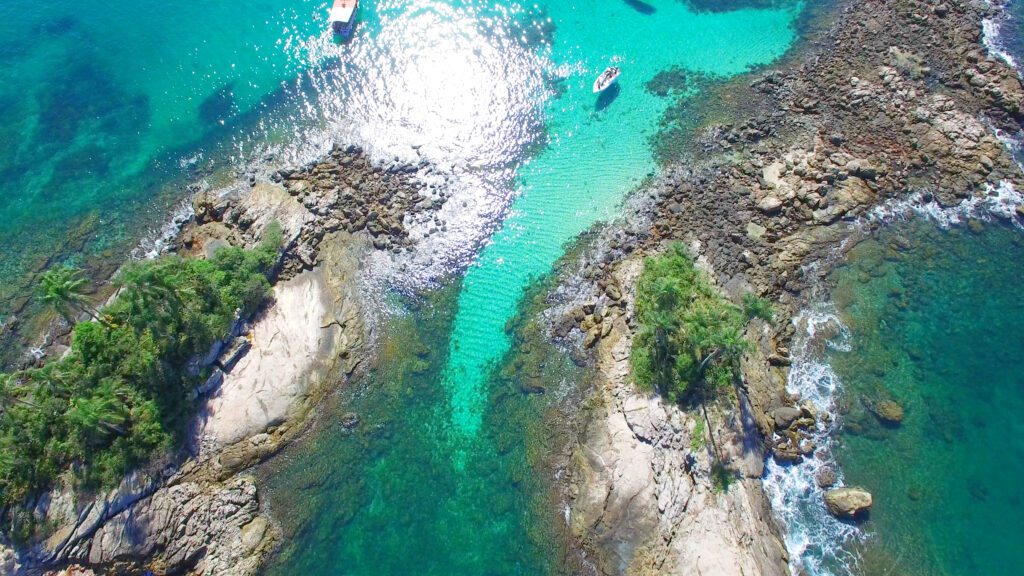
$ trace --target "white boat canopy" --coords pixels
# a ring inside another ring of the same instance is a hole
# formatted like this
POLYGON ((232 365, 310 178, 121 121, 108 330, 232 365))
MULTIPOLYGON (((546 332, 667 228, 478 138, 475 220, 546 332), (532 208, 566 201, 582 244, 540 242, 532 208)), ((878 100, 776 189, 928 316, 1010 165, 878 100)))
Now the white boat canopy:
POLYGON ((331 10, 330 9, 329 21, 347 23, 351 21, 357 6, 356 0, 335 0, 334 4, 331 10))

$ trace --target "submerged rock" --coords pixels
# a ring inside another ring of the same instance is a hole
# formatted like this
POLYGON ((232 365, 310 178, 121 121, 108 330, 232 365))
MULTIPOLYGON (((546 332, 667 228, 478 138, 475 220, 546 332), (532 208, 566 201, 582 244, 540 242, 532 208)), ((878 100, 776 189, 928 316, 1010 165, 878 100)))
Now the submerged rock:
POLYGON ((826 506, 831 514, 839 518, 850 519, 855 518, 861 511, 869 509, 873 503, 873 498, 870 492, 862 488, 856 487, 844 487, 830 490, 825 493, 824 498, 826 506))
POLYGON ((819 470, 815 477, 815 480, 818 486, 822 488, 830 488, 834 486, 837 481, 837 476, 836 471, 832 468, 826 467, 819 470))
POLYGON ((891 425, 897 425, 901 423, 904 415, 904 411, 901 405, 894 401, 890 400, 884 400, 873 404, 871 410, 883 423, 891 425))

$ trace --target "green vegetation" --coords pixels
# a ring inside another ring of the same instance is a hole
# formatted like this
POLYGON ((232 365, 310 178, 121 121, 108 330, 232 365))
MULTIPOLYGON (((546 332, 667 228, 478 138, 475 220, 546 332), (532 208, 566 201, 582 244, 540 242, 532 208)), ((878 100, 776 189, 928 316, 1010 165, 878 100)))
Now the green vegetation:
POLYGON ((691 452, 697 452, 705 448, 705 439, 706 427, 705 420, 697 418, 695 427, 691 437, 691 452))
POLYGON ((712 489, 715 494, 726 493, 736 477, 735 473, 727 468, 721 461, 717 461, 712 466, 711 475, 712 489))
POLYGON ((256 249, 222 248, 209 260, 183 258, 175 255, 127 265, 113 280, 119 291, 116 299, 101 311, 91 307, 82 290, 89 282, 76 270, 62 265, 43 274, 39 297, 66 317, 84 311, 94 320, 75 324, 70 353, 41 367, 0 376, 0 510, 5 510, 12 535, 27 537, 32 527, 16 503, 51 485, 58 476, 69 471, 78 484, 87 487, 115 485, 130 468, 175 445, 193 411, 192 392, 204 374, 189 373, 185 366, 194 358, 207 352, 215 341, 226 336, 235 320, 251 315, 269 294, 271 275, 279 257, 281 234, 275 226, 256 249))
POLYGON ((697 269, 681 244, 675 243, 664 254, 646 260, 638 283, 636 309, 639 326, 631 354, 633 373, 639 386, 657 391, 673 401, 698 404, 701 412, 691 437, 691 448, 695 453, 706 446, 706 433, 716 456, 711 479, 716 492, 728 490, 732 477, 722 460, 710 430, 711 425, 705 405, 737 380, 741 356, 748 346, 742 335, 746 322, 756 317, 771 321, 774 311, 769 302, 750 294, 744 296, 742 308, 724 299, 697 269))
POLYGON ((747 320, 751 320, 755 318, 760 318, 768 322, 774 321, 775 312, 774 308, 769 300, 757 296, 751 293, 743 294, 742 301, 743 313, 747 320))
POLYGON ((903 74, 913 79, 921 79, 931 71, 925 62, 923 58, 909 51, 905 51, 895 47, 890 47, 889 52, 890 64, 903 74))
POLYGON ((744 314, 740 308, 721 297, 697 269, 681 244, 676 243, 670 246, 665 254, 646 260, 637 288, 637 316, 639 327, 631 355, 634 375, 639 386, 657 391, 674 401, 703 401, 731 382, 738 373, 739 359, 748 344, 743 340, 744 314))

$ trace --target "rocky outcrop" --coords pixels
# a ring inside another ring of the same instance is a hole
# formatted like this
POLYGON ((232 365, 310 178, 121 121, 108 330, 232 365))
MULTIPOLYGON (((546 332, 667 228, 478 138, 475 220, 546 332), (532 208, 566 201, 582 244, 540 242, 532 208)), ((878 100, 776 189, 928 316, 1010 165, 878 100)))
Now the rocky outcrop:
POLYGON ((198 192, 193 201, 195 218, 178 236, 177 245, 180 250, 200 255, 224 243, 242 243, 256 241, 270 222, 277 221, 283 229, 286 251, 281 273, 285 279, 315 265, 320 245, 325 235, 342 232, 364 235, 375 249, 397 251, 410 247, 413 242, 406 228, 407 221, 439 208, 444 204, 444 196, 420 184, 417 172, 427 166, 386 166, 373 164, 358 146, 335 146, 327 156, 316 162, 296 169, 279 170, 273 174, 273 182, 252 182, 249 189, 240 187, 225 191, 198 192))
MULTIPOLYGON (((585 309, 554 309, 551 314, 552 335, 585 351, 589 346, 607 383, 601 392, 606 407, 594 417, 581 453, 580 491, 573 508, 574 532, 613 560, 598 569, 608 572, 708 573, 711 569, 683 541, 701 543, 703 550, 720 549, 731 564, 724 573, 767 573, 786 562, 767 513, 762 523, 755 504, 764 498, 753 476, 715 499, 707 462, 689 445, 695 418, 624 386, 631 325, 628 294, 635 250, 657 253, 667 241, 682 241, 727 294, 749 291, 773 298, 782 318, 792 318, 838 248, 877 205, 917 194, 921 201, 947 206, 989 194, 1000 182, 1022 183, 1020 171, 995 130, 1019 131, 1024 91, 1015 72, 987 52, 981 41, 981 18, 990 13, 984 3, 851 0, 844 3, 833 27, 816 33, 781 69, 707 89, 728 93, 707 117, 734 117, 735 123, 703 126, 686 162, 668 168, 635 196, 623 221, 602 230, 569 291, 596 309, 614 309, 611 320, 585 309), (746 546, 732 547, 706 540, 738 534, 746 546), (714 519, 724 510, 746 522, 742 528, 714 519), (686 527, 698 517, 704 522, 696 537, 686 527), (615 286, 616 299, 606 292, 607 285, 615 286)), ((784 322, 755 326, 748 335, 754 346, 742 362, 741 415, 718 411, 711 424, 725 446, 752 446, 749 450, 724 449, 733 470, 756 471, 735 455, 769 453, 779 462, 797 462, 819 452, 811 437, 821 424, 813 407, 785 393, 793 326, 784 322)), ((848 518, 871 506, 868 492, 842 487, 828 493, 834 513, 848 518)), ((868 408, 883 422, 895 426, 903 417, 900 406, 883 399, 868 408)), ((838 481, 835 469, 820 473, 816 482, 829 489, 838 481)))
MULTIPOLYGON (((575 491, 571 509, 571 526, 577 540, 596 544, 589 557, 598 559, 598 573, 645 574, 788 574, 786 553, 760 485, 764 456, 757 427, 749 412, 749 404, 739 411, 722 406, 710 408, 716 447, 721 450, 727 478, 714 479, 712 448, 705 440, 699 411, 687 412, 633 388, 628 380, 631 333, 624 314, 615 317, 596 349, 598 367, 604 379, 600 392, 604 407, 591 419, 578 452, 575 491)), ((639 258, 622 263, 610 285, 631 286, 639 269, 639 258)), ((619 293, 620 298, 629 302, 631 295, 619 293)))
POLYGON ((60 570, 45 573, 43 576, 95 576, 95 573, 91 570, 77 565, 73 565, 60 570))
POLYGON ((269 553, 278 536, 278 529, 259 516, 257 490, 253 478, 240 477, 221 484, 194 472, 196 467, 188 467, 167 480, 162 486, 158 477, 136 474, 117 489, 94 500, 82 508, 77 518, 69 518, 61 528, 33 553, 26 565, 71 565, 67 574, 123 573, 144 568, 159 573, 185 573, 209 575, 238 575, 255 573, 263 557, 269 553))
POLYGON ((850 519, 854 518, 863 511, 868 510, 874 502, 871 493, 862 488, 854 487, 844 487, 828 490, 824 495, 824 500, 827 508, 831 514, 839 518, 850 519))
POLYGON ((414 171, 372 167, 359 150, 336 148, 324 161, 293 172, 277 173, 280 184, 253 181, 224 195, 201 193, 195 197, 196 218, 179 235, 178 248, 200 258, 227 244, 250 245, 262 239, 273 222, 280 227, 285 247, 280 266, 282 279, 275 285, 272 302, 253 319, 240 319, 230 336, 188 367, 196 374, 205 369, 213 374, 196 392, 202 407, 195 421, 190 457, 171 455, 152 470, 134 473, 116 490, 93 497, 60 488, 43 498, 35 508, 48 524, 59 527, 47 540, 26 551, 0 545, 0 573, 37 575, 45 568, 88 574, 154 573, 243 576, 254 575, 280 538, 280 528, 259 513, 259 494, 254 478, 240 474, 271 455, 302 430, 305 417, 329 382, 343 381, 352 376, 364 360, 367 331, 363 318, 361 271, 366 252, 409 245, 401 223, 405 215, 433 208, 414 183, 414 171))
POLYGON ((268 431, 308 408, 307 401, 335 368, 345 377, 351 375, 358 364, 359 353, 364 340, 358 281, 360 256, 366 249, 362 242, 347 233, 340 232, 326 236, 322 242, 317 266, 275 286, 274 291, 275 304, 263 313, 253 324, 244 340, 251 343, 248 352, 225 374, 219 387, 208 395, 198 417, 195 437, 200 440, 206 450, 218 449, 268 431))

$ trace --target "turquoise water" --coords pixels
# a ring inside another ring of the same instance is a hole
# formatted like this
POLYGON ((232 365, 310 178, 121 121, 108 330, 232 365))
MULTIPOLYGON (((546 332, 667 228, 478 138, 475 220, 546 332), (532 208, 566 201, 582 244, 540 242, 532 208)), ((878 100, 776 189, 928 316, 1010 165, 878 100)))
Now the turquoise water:
POLYGON ((521 192, 512 207, 512 213, 467 273, 454 328, 453 347, 444 379, 452 394, 452 420, 456 436, 473 437, 480 423, 485 392, 481 383, 488 365, 498 359, 508 346, 503 327, 528 280, 546 272, 563 250, 563 244, 596 221, 612 217, 622 197, 656 169, 649 143, 668 101, 650 94, 643 86, 659 72, 677 65, 689 71, 724 77, 743 72, 756 65, 768 63, 783 54, 793 40, 797 8, 694 13, 683 2, 659 3, 653 13, 617 0, 611 0, 584 7, 558 1, 543 7, 557 29, 548 55, 554 73, 563 77, 560 96, 550 101, 545 110, 548 145, 518 171, 515 182, 521 192), (624 71, 612 96, 594 97, 590 86, 602 69, 614 63, 624 71))
POLYGON ((0 171, 5 187, 0 206, 0 320, 20 309, 31 282, 31 275, 55 259, 66 259, 95 268, 114 265, 145 236, 168 220, 168 210, 185 196, 184 185, 208 173, 210 165, 228 169, 246 138, 266 130, 253 130, 252 117, 260 114, 284 82, 292 82, 309 61, 301 46, 280 41, 304 37, 319 28, 309 17, 313 7, 302 1, 229 3, 174 2, 144 3, 117 0, 101 3, 46 4, 15 0, 0 3, 0 27, 4 40, 0 53, 0 171))
POLYGON ((1024 502, 1019 481, 1024 473, 1024 428, 1019 417, 1024 407, 1024 383, 1018 365, 1024 354, 1024 303, 1019 296, 1019 280, 1024 274, 1024 237, 1020 229, 997 222, 941 229, 921 218, 887 229, 850 252, 849 264, 838 270, 832 297, 851 335, 849 352, 832 351, 830 362, 843 383, 841 441, 834 452, 849 485, 862 485, 877 495, 870 519, 862 527, 869 537, 857 551, 860 561, 855 574, 1017 575, 1024 560, 1024 502), (878 399, 893 399, 903 407, 905 416, 901 426, 884 426, 866 407, 878 399))
MULTIPOLYGON (((496 95, 485 86, 482 96, 496 102, 490 113, 493 123, 536 118, 544 124, 540 143, 521 148, 526 158, 515 158, 515 171, 497 172, 517 193, 499 230, 487 243, 456 290, 406 302, 407 312, 390 315, 380 367, 358 384, 358 392, 328 411, 355 410, 365 417, 355 433, 328 425, 271 467, 267 475, 274 515, 284 518, 290 541, 269 569, 269 574, 314 573, 534 574, 564 571, 557 509, 537 492, 543 490, 545 434, 528 434, 542 423, 548 397, 559 397, 579 379, 562 354, 531 366, 519 362, 521 348, 502 366, 512 342, 506 329, 529 282, 545 274, 573 237, 597 221, 613 217, 622 198, 656 169, 649 143, 668 101, 648 94, 642 86, 657 73, 674 65, 709 75, 730 76, 776 59, 792 44, 798 7, 695 14, 682 3, 659 3, 653 11, 617 1, 606 1, 585 9, 562 3, 543 5, 527 15, 526 37, 545 41, 529 45, 540 60, 530 58, 511 45, 513 65, 492 61, 492 45, 458 22, 447 25, 464 40, 435 40, 454 57, 454 76, 492 81, 494 69, 508 70, 531 82, 537 71, 520 71, 519 64, 540 64, 547 91, 496 95), (613 61, 625 70, 616 95, 597 98, 590 91, 594 77, 613 61), (544 380, 547 395, 526 394, 537 380, 544 380), (459 53, 463 41, 476 47, 473 57, 459 53)), ((504 136, 509 127, 492 128, 480 121, 479 104, 469 95, 459 109, 438 101, 437 115, 459 119, 432 147, 489 167, 510 153, 490 137, 479 142, 485 152, 468 153, 447 133, 477 126, 486 135, 504 136)), ((444 4, 427 4, 413 17, 395 15, 392 24, 405 26, 404 41, 415 44, 440 33, 419 23, 422 19, 443 27, 444 4)), ((524 17, 516 6, 478 8, 487 31, 493 34, 517 28, 495 24, 494 19, 524 17)), ((388 46, 389 26, 366 27, 362 41, 388 46)), ((394 96, 401 105, 416 108, 412 87, 394 96)), ((373 53, 357 39, 351 50, 357 59, 373 53)), ((345 89, 353 100, 369 98, 368 92, 345 89)), ((464 85, 448 97, 461 101, 464 85)), ((473 129, 465 137, 480 139, 473 129)))

